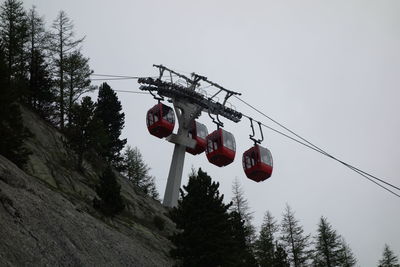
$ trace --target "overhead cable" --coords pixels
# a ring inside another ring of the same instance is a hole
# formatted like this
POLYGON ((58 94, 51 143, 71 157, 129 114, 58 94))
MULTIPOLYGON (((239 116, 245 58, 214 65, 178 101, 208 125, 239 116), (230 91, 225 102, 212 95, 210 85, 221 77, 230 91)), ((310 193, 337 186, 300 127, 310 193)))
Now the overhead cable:
MULTIPOLYGON (((396 193, 382 185, 373 180, 374 179, 395 189, 400 190, 400 188, 375 176, 356 167, 343 161, 336 157, 328 153, 319 147, 315 145, 306 139, 302 137, 282 124, 278 122, 250 104, 236 96, 235 97, 239 100, 257 112, 289 132, 303 141, 300 141, 293 137, 275 129, 263 123, 261 123, 263 126, 296 142, 313 150, 334 160, 345 166, 367 179, 374 183, 393 194, 400 197, 400 195, 396 193)), ((246 114, 242 116, 248 117, 246 114)))

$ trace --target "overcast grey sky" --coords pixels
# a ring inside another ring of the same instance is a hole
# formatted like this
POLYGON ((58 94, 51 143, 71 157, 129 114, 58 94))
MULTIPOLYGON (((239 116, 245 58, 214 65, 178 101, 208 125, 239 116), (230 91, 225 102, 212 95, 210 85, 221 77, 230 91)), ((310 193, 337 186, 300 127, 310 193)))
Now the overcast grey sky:
MULTIPOLYGON (((86 35, 82 53, 89 57, 95 73, 142 76, 158 75, 152 64, 163 64, 179 71, 199 73, 232 90, 241 91, 243 98, 277 120, 338 157, 398 185, 400 169, 398 152, 400 148, 399 92, 400 76, 400 1, 341 0, 337 1, 158 1, 98 1, 24 0, 27 8, 34 4, 49 24, 62 8, 74 22, 77 37, 86 35)), ((359 261, 359 266, 376 266, 386 242, 396 254, 400 255, 400 200, 337 163, 265 129, 265 145, 272 151, 275 166, 273 176, 262 184, 246 179, 241 166, 241 154, 252 144, 248 137, 250 130, 248 120, 237 123, 226 122, 225 129, 235 134, 238 149, 235 162, 223 169, 209 164, 204 154, 198 156, 186 155, 183 183, 185 184, 191 167, 201 167, 221 184, 220 190, 229 201, 234 177, 240 179, 255 217, 254 224, 260 226, 264 212, 269 209, 279 221, 286 203, 292 206, 306 233, 315 233, 319 217, 324 215, 337 231, 345 237, 359 261)), ((148 134, 145 124, 145 113, 155 102, 150 96, 118 93, 126 116, 124 134, 129 144, 139 148, 157 180, 158 189, 163 196, 173 149, 173 145, 148 134)), ((115 89, 137 91, 139 86, 134 80, 108 82, 115 89)), ((268 121, 233 99, 231 103, 240 111, 271 125, 268 121)), ((215 128, 204 113, 199 121, 206 124, 210 132, 215 128)))

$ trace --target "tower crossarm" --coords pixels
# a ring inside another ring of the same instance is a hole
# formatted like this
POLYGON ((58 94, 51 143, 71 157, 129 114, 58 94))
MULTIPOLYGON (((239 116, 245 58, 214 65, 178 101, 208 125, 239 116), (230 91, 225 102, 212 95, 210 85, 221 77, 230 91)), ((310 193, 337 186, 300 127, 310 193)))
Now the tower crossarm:
POLYGON ((242 117, 241 113, 231 108, 225 106, 224 103, 222 104, 204 96, 204 95, 187 87, 171 82, 159 80, 161 79, 147 78, 142 78, 138 79, 138 83, 142 85, 139 88, 140 90, 145 91, 155 92, 159 95, 165 97, 181 101, 186 101, 193 104, 197 105, 203 111, 208 111, 213 114, 225 117, 225 118, 235 122, 239 122, 242 117))

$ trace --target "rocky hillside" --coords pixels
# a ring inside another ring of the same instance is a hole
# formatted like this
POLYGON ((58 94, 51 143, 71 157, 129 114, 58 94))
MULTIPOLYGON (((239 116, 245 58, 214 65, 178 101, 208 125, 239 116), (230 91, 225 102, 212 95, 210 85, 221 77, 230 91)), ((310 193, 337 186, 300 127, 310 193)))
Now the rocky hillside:
POLYGON ((75 155, 69 148, 62 134, 28 110, 23 109, 24 122, 34 135, 26 144, 32 152, 26 168, 22 170, 0 155, 0 266, 53 266, 57 265, 66 266, 172 266, 173 262, 168 255, 171 245, 167 238, 174 229, 173 223, 163 214, 167 212, 161 204, 134 190, 130 183, 122 177, 118 177, 126 207, 125 211, 113 219, 105 218, 92 207, 92 200, 96 195, 94 189, 99 179, 99 171, 104 163, 100 161, 94 166, 84 161, 84 171, 80 171, 76 168, 75 155))

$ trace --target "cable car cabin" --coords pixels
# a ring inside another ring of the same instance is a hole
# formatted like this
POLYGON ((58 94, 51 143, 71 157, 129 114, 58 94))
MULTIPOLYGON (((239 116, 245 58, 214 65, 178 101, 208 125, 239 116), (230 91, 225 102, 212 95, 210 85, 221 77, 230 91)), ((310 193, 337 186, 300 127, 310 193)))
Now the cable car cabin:
POLYGON ((220 167, 225 166, 233 162, 235 156, 236 148, 234 136, 230 133, 220 128, 208 135, 206 138, 207 143, 206 154, 209 162, 215 165, 220 167))
POLYGON ((206 138, 208 134, 208 131, 205 125, 200 123, 196 121, 193 121, 193 122, 190 129, 189 130, 189 137, 196 141, 196 145, 194 149, 188 148, 187 147, 186 151, 194 155, 196 155, 200 154, 206 150, 207 142, 206 143, 206 138))
POLYGON ((273 168, 273 161, 271 153, 268 149, 258 145, 254 145, 253 147, 243 153, 243 168, 247 177, 252 180, 258 182, 263 181, 267 179, 271 176, 273 168))
POLYGON ((146 120, 148 129, 151 134, 159 138, 163 138, 169 136, 172 132, 174 128, 175 122, 175 118, 173 109, 161 103, 158 103, 152 108, 147 112, 147 116, 146 120))

